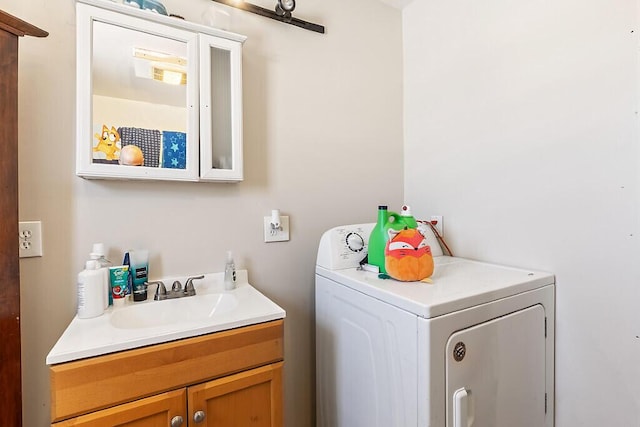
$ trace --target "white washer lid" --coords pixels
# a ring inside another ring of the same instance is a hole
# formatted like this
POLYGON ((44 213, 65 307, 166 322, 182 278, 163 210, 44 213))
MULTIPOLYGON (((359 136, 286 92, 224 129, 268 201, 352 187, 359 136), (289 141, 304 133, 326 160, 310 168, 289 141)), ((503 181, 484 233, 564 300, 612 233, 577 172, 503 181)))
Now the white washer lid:
POLYGON ((316 273, 331 280, 425 318, 431 318, 535 289, 555 283, 554 276, 550 273, 507 267, 454 257, 442 256, 434 257, 435 269, 432 279, 433 283, 415 282, 402 282, 391 279, 380 279, 377 274, 353 268, 338 270, 330 270, 316 265, 316 273))

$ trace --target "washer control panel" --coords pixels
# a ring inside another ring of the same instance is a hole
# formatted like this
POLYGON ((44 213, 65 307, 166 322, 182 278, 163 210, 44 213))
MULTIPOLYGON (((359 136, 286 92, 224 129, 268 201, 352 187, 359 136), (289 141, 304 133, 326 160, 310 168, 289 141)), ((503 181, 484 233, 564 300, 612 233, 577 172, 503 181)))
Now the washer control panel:
POLYGON ((333 228, 325 232, 321 239, 318 251, 317 261, 317 265, 331 270, 335 270, 358 267, 367 254, 369 236, 375 225, 373 222, 369 224, 358 224, 341 226, 333 228))

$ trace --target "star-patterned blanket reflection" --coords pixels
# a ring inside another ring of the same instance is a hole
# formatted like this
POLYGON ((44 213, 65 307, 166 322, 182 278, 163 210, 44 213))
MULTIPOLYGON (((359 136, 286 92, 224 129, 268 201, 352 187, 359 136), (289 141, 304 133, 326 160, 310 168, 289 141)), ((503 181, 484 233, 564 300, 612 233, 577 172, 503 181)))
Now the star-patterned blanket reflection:
POLYGON ((167 168, 182 169, 186 169, 186 134, 182 132, 168 131, 162 131, 162 167, 167 168))

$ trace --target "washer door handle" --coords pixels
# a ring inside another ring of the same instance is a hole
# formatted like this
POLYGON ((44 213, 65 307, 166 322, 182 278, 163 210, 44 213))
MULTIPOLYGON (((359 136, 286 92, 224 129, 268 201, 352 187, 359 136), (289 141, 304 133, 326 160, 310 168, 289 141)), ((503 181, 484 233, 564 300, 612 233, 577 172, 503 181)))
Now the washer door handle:
POLYGON ((470 396, 471 392, 464 388, 460 388, 453 393, 453 427, 471 427, 473 423, 473 418, 470 414, 470 396))

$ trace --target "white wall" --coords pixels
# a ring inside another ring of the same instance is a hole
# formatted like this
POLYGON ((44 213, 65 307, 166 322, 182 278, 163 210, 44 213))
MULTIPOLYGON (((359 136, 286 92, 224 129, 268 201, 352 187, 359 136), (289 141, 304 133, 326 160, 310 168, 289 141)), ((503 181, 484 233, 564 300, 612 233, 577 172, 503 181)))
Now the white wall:
MULTIPOLYGON (((114 127, 138 127, 152 129, 187 132, 186 126, 188 113, 186 107, 182 108, 174 106, 155 104, 106 96, 94 95, 92 104, 93 112, 92 122, 95 133, 101 134, 102 126, 105 125, 109 128, 114 127)), ((97 144, 96 137, 92 143, 97 144)))
MULTIPOLYGON (((227 248, 235 251, 238 268, 248 268, 251 282, 287 311, 285 334, 285 417, 287 426, 301 427, 314 425, 314 321, 313 304, 315 253, 321 232, 333 226, 375 220, 379 202, 399 207, 402 202, 402 53, 401 12, 374 0, 299 0, 295 16, 325 25, 328 33, 321 35, 237 10, 231 10, 231 30, 249 36, 244 48, 244 91, 245 181, 238 184, 88 181, 74 176, 75 16, 73 0, 0 0, 0 8, 50 32, 47 39, 21 39, 20 44, 20 220, 43 220, 44 257, 21 260, 24 426, 48 426, 49 413, 48 374, 44 358, 75 313, 75 278, 94 241, 105 242, 111 259, 118 262, 124 249, 143 246, 151 250, 150 268, 152 277, 222 270, 227 248), (291 218, 291 240, 286 243, 262 243, 262 217, 276 207, 291 218)), ((168 10, 196 21, 213 2, 205 0, 165 0, 168 10)))
POLYGON ((416 0, 403 10, 405 109, 405 197, 418 213, 444 215, 445 233, 456 255, 555 272, 557 281, 556 427, 640 426, 640 313, 639 186, 640 154, 637 127, 638 31, 637 0, 572 0, 515 2, 507 0, 416 0))

